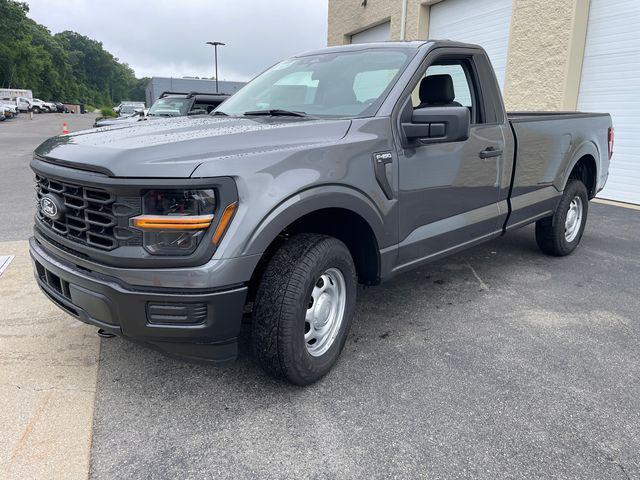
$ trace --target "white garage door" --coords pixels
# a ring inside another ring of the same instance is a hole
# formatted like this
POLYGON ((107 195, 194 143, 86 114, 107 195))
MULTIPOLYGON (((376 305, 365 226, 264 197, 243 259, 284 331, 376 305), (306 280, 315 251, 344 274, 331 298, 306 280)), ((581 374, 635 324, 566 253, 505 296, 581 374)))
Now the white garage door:
POLYGON ((377 42, 387 41, 390 40, 390 21, 382 24, 372 27, 356 34, 352 35, 351 40, 352 44, 360 43, 377 42))
POLYGON ((605 188, 598 196, 605 198, 640 204, 640 27, 640 0, 591 0, 584 57, 578 103, 578 110, 611 113, 615 131, 614 153, 610 169, 610 175, 605 188))
POLYGON ((446 39, 478 44, 485 48, 492 62, 500 87, 504 88, 504 83, 512 8, 512 0, 445 0, 432 6, 429 13, 429 39, 446 39))

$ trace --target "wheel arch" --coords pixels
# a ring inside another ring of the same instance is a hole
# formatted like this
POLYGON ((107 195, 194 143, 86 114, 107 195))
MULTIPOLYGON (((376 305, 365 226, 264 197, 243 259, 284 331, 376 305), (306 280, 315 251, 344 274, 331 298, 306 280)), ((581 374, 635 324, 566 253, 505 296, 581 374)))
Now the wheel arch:
POLYGON ((563 192, 570 178, 574 178, 583 181, 587 189, 590 199, 594 197, 597 192, 598 170, 599 151, 594 143, 589 141, 584 143, 576 150, 563 174, 561 187, 563 192))
POLYGON ((380 270, 380 249, 384 242, 385 234, 383 217, 371 199, 358 190, 341 186, 324 186, 299 192, 283 201, 269 213, 257 227, 245 246, 243 255, 261 254, 261 259, 256 266, 252 275, 250 284, 255 284, 260 277, 260 273, 275 251, 288 235, 304 232, 322 233, 336 237, 345 243, 351 252, 357 269, 360 283, 374 284, 379 282, 380 270))

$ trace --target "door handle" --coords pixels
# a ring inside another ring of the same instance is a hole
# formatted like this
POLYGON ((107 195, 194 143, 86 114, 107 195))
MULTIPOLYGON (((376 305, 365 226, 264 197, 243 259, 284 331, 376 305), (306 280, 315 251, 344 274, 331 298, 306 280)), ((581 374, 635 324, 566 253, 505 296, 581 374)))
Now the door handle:
POLYGON ((489 147, 479 152, 479 157, 482 159, 490 158, 495 157, 502 155, 503 151, 502 149, 497 149, 493 147, 489 147))

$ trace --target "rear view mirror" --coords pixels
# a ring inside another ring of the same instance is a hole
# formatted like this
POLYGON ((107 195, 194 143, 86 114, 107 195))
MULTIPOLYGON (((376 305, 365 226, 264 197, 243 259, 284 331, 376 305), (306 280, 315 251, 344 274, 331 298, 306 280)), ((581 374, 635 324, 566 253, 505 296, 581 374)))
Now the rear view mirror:
POLYGON ((450 106, 448 107, 426 107, 413 110, 411 122, 407 123, 402 123, 402 128, 407 141, 407 146, 417 146, 432 143, 443 143, 463 141, 468 139, 470 126, 470 113, 467 107, 450 106))

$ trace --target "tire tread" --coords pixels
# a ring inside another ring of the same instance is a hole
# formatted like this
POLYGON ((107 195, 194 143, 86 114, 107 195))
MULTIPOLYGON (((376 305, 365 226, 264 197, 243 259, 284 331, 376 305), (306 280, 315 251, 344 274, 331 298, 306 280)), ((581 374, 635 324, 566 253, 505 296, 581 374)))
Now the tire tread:
POLYGON ((255 358, 265 371, 276 378, 285 379, 301 385, 311 383, 318 378, 306 378, 296 373, 296 361, 287 345, 294 341, 295 323, 286 319, 294 319, 300 307, 299 302, 300 294, 309 280, 308 275, 328 251, 338 248, 347 248, 338 239, 321 234, 303 233, 294 236, 283 244, 270 260, 263 274, 258 287, 254 304, 252 335, 252 349, 255 358))

